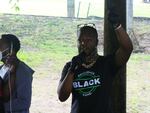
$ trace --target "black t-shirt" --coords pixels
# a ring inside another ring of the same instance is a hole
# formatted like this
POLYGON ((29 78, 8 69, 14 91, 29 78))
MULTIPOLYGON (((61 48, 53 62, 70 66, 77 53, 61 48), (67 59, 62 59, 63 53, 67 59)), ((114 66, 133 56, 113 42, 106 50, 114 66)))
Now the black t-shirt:
MULTIPOLYGON (((75 71, 75 73, 72 87, 72 100, 71 113, 112 113, 112 109, 110 101, 110 94, 113 80, 117 71, 117 67, 116 67, 114 59, 114 55, 110 55, 108 56, 99 56, 99 57, 96 62, 92 67, 87 69, 88 68, 81 67, 75 71)), ((62 74, 61 81, 63 80, 66 75, 67 72, 69 67, 70 67, 70 63, 67 63, 64 68, 62 74)))

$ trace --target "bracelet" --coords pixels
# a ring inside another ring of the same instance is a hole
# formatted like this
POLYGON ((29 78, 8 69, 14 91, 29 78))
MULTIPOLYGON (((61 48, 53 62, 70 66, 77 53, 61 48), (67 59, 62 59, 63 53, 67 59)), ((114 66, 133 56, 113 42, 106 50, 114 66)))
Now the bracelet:
POLYGON ((74 74, 75 69, 72 69, 71 66, 68 70, 68 72, 73 72, 74 74))
POLYGON ((121 23, 117 28, 114 29, 117 30, 121 28, 122 27, 121 23))

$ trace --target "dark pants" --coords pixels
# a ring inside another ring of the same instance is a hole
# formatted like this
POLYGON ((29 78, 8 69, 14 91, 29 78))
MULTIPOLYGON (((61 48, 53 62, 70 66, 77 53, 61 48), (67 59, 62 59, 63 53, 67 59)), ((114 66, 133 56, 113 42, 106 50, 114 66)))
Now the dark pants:
POLYGON ((2 106, 0 106, 0 113, 6 113, 4 111, 4 107, 2 106))

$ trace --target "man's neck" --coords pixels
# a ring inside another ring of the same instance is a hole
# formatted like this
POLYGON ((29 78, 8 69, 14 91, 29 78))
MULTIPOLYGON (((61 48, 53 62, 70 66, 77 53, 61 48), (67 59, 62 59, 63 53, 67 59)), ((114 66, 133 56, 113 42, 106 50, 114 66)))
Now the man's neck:
POLYGON ((85 63, 88 64, 89 64, 96 61, 98 57, 97 49, 95 49, 90 55, 86 56, 85 57, 85 63))

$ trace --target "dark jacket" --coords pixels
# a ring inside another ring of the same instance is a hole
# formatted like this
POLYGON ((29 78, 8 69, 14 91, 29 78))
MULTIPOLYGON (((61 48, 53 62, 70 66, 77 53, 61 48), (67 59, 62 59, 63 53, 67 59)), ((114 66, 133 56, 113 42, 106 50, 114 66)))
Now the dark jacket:
POLYGON ((33 76, 32 76, 34 72, 31 68, 24 63, 20 61, 19 64, 18 69, 17 67, 16 75, 15 88, 13 92, 11 97, 11 101, 5 102, 4 105, 5 111, 6 113, 10 113, 10 107, 12 111, 12 113, 29 113, 30 104, 31 104, 32 88, 32 82, 33 76), (11 108, 10 106, 11 103, 11 108))

